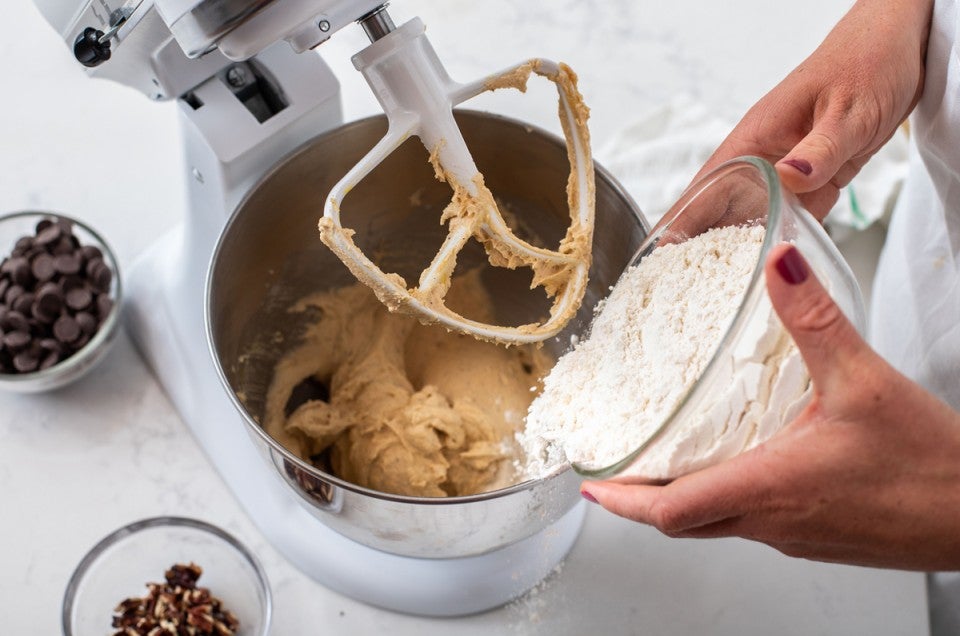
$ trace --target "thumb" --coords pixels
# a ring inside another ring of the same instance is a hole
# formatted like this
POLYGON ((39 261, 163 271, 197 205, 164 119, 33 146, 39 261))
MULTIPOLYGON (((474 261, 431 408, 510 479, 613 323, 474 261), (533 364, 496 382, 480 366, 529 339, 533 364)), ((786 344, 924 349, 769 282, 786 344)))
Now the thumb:
POLYGON ((854 174, 838 174, 843 166, 847 162, 861 151, 866 142, 854 126, 844 122, 844 118, 825 115, 816 120, 811 131, 798 143, 776 165, 780 177, 786 187, 796 193, 805 193, 815 191, 824 186, 837 176, 837 187, 843 187, 854 174))
POLYGON ((771 249, 765 264, 766 283, 771 302, 785 327, 797 345, 818 391, 824 393, 843 388, 842 384, 848 382, 847 370, 852 365, 856 365, 858 357, 869 348, 864 341, 818 280, 797 248, 790 243, 782 243, 771 249))

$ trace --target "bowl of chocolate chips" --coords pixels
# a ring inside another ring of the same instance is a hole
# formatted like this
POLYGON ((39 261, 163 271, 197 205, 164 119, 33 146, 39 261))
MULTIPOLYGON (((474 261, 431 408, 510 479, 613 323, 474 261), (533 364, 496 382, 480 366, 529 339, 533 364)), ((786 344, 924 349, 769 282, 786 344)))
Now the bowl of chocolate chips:
POLYGON ((92 228, 77 220, 61 214, 29 211, 0 215, 0 389, 28 393, 55 389, 77 379, 93 368, 105 355, 116 334, 121 286, 116 259, 106 243, 92 228))

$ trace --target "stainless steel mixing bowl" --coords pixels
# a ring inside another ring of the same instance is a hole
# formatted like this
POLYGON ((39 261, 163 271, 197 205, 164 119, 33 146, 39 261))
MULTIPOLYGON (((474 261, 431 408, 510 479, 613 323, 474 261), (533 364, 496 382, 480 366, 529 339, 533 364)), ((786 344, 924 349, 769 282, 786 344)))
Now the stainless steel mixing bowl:
MULTIPOLYGON (((579 501, 578 476, 570 469, 548 478, 473 496, 431 498, 391 495, 359 487, 305 462, 275 442, 259 425, 275 362, 296 343, 305 326, 303 314, 288 313, 289 306, 309 293, 354 284, 356 280, 319 240, 317 226, 325 196, 333 185, 383 134, 387 123, 381 116, 354 122, 316 138, 279 163, 247 196, 227 223, 215 252, 208 279, 206 320, 211 349, 223 381, 259 451, 310 512, 327 525, 359 543, 391 553, 419 558, 450 558, 482 554, 528 537, 557 521, 579 501)), ((423 148, 413 139, 398 150, 352 192, 343 209, 344 224, 357 230, 357 243, 384 268, 414 281, 446 235, 438 220, 451 191, 435 179, 423 148)), ((566 231, 568 216, 565 190, 569 167, 563 140, 525 124, 488 114, 465 111, 458 115, 459 124, 490 189, 515 217, 521 235, 555 246, 566 231)), ((583 308, 564 332, 544 345, 558 356, 569 346, 571 336, 587 328, 593 307, 615 282, 650 229, 639 211, 611 176, 598 167, 596 182, 596 222, 593 264, 583 308)), ((529 292, 530 271, 487 268, 482 276, 494 300, 496 316, 504 325, 534 322, 550 307, 546 297, 529 292)), ((460 255, 464 267, 483 265, 486 256, 477 244, 460 255)))

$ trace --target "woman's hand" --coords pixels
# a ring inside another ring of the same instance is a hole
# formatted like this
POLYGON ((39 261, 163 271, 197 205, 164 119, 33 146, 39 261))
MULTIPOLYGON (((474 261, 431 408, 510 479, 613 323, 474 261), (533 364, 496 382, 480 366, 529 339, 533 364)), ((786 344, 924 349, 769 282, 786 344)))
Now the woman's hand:
POLYGON ((747 113, 699 173, 703 174, 727 159, 746 154, 761 156, 774 163, 786 187, 798 194, 806 208, 822 220, 836 201, 840 188, 848 184, 870 157, 891 137, 918 101, 923 85, 924 58, 933 1, 929 0, 860 0, 830 33, 818 49, 747 113))
POLYGON ((774 306, 801 351, 813 379, 814 399, 801 415, 767 443, 723 463, 680 478, 665 486, 635 485, 611 482, 586 482, 581 491, 615 514, 652 525, 672 537, 708 537, 737 536, 764 542, 789 555, 824 561, 921 570, 960 570, 960 414, 900 374, 867 346, 807 267, 796 248, 785 243, 772 250, 766 265, 767 288, 774 306))

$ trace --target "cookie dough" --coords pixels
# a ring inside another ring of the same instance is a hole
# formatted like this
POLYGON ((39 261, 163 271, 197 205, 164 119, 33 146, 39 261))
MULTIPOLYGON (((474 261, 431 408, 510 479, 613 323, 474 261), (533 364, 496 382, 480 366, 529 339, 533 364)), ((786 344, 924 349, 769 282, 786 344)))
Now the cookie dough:
MULTIPOLYGON (((513 460, 517 455, 514 436, 540 386, 540 379, 554 362, 544 350, 529 346, 508 348, 421 324, 411 317, 389 313, 368 287, 358 284, 304 298, 290 310, 296 312, 314 311, 320 317, 309 326, 302 343, 279 360, 267 396, 264 424, 267 433, 307 462, 326 453, 331 471, 340 478, 365 487, 393 494, 432 497, 467 495, 503 487, 517 480, 513 460), (309 400, 287 415, 287 407, 296 386, 311 378, 329 389, 329 399, 309 400)), ((485 320, 492 319, 490 301, 477 271, 455 279, 447 299, 460 312, 485 320)))

